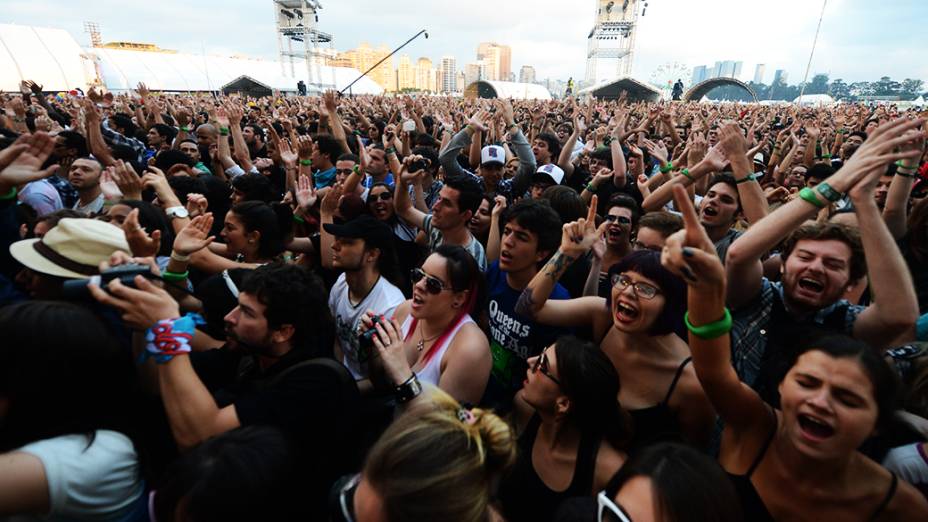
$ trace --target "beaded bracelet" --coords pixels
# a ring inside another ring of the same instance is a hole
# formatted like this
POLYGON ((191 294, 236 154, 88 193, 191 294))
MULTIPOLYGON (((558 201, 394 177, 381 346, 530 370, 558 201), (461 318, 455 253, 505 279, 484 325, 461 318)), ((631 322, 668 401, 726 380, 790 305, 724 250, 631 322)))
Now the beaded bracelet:
POLYGON ((717 338, 730 332, 732 328, 732 319, 729 309, 725 307, 723 316, 720 320, 700 326, 694 326, 689 320, 689 312, 687 311, 684 316, 685 324, 690 333, 702 339, 709 340, 717 338))
POLYGON ((800 190, 799 194, 802 199, 820 209, 824 208, 825 204, 816 197, 815 193, 811 188, 806 187, 800 190))
POLYGON ((185 355, 191 352, 190 342, 194 336, 196 324, 202 324, 203 320, 194 314, 189 314, 180 318, 160 320, 147 330, 145 338, 147 343, 145 349, 140 358, 140 363, 144 363, 148 358, 154 358, 158 364, 165 364, 178 355, 185 355))

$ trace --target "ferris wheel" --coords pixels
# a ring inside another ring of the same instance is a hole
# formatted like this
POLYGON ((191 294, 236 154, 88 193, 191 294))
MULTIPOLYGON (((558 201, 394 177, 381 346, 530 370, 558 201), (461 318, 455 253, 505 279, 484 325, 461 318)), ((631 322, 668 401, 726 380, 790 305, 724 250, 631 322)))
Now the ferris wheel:
POLYGON ((653 71, 648 81, 655 87, 662 90, 670 91, 674 83, 679 79, 683 80, 684 85, 688 86, 689 82, 690 70, 686 64, 679 62, 666 62, 653 71))

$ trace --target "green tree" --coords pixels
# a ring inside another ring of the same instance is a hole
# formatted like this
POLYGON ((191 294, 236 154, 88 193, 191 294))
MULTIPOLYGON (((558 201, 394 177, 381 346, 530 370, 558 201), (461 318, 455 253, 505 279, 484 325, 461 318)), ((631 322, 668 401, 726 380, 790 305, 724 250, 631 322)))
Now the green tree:
POLYGON ((850 86, 841 79, 836 79, 829 85, 828 92, 831 96, 837 100, 847 100, 851 98, 850 86))
POLYGON ((912 79, 904 79, 901 84, 901 90, 905 98, 910 99, 916 99, 922 92, 924 87, 924 83, 922 80, 912 79))
POLYGON ((829 78, 827 74, 816 74, 811 81, 805 86, 804 94, 826 94, 828 91, 828 84, 829 78))
POLYGON ((884 76, 878 81, 873 83, 874 91, 874 95, 879 96, 895 96, 900 94, 901 88, 901 84, 893 80, 888 76, 884 76))

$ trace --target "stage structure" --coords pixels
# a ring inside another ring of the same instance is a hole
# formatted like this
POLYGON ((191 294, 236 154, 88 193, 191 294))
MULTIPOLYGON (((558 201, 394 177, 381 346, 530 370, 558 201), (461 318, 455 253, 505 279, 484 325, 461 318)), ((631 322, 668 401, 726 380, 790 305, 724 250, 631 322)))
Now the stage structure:
POLYGON ((588 49, 585 80, 587 85, 595 85, 631 75, 638 18, 640 9, 643 17, 647 8, 647 1, 631 0, 596 0, 597 6, 593 27, 588 36, 588 49))
POLYGON ((334 58, 335 52, 332 48, 333 35, 317 30, 318 14, 322 7, 318 0, 272 0, 275 14, 279 56, 282 74, 293 78, 294 84, 304 76, 296 74, 295 68, 299 59, 304 62, 308 79, 307 86, 310 91, 318 91, 335 88, 334 78, 323 78, 323 72, 327 56, 334 58), (318 44, 330 44, 326 47, 322 47, 318 44), (297 42, 295 50, 294 42, 297 42))

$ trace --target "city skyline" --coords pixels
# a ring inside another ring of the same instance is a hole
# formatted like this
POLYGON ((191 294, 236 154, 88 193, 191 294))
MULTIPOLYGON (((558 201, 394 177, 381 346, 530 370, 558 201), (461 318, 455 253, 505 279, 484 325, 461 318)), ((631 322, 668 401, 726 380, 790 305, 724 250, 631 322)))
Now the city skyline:
MULTIPOLYGON (((446 3, 416 4, 403 0, 388 10, 369 0, 338 3, 324 0, 318 27, 334 35, 336 50, 354 49, 364 40, 376 40, 392 50, 421 28, 429 29, 431 39, 414 41, 407 49, 411 57, 427 57, 435 64, 444 56, 454 56, 460 65, 473 61, 474 50, 480 42, 499 42, 512 47, 511 72, 519 71, 522 65, 534 66, 537 80, 583 78, 587 36, 593 24, 596 1, 583 2, 566 11, 561 3, 548 0, 504 3, 472 0, 468 5, 473 12, 489 13, 493 16, 462 17, 456 7, 446 3), (416 26, 411 26, 409 12, 415 12, 416 26)), ((803 80, 820 8, 800 0, 786 0, 749 6, 736 0, 718 0, 711 11, 698 3, 669 0, 652 3, 641 19, 632 76, 645 79, 663 63, 680 62, 692 67, 726 56, 735 40, 745 64, 764 63, 768 69, 783 69, 797 83, 803 80), (726 28, 722 31, 693 31, 708 24, 726 28)), ((99 22, 105 41, 141 41, 185 52, 275 58, 277 53, 270 2, 228 0, 220 10, 208 2, 197 4, 172 0, 139 5, 130 13, 117 0, 100 0, 90 7, 60 0, 48 0, 40 4, 24 0, 5 1, 4 22, 64 28, 83 44, 90 43, 81 28, 84 20, 99 22)), ((809 78, 817 71, 850 82, 884 77, 928 79, 928 64, 919 59, 919 13, 928 14, 928 4, 911 0, 887 0, 879 5, 863 0, 829 0, 809 78)))

